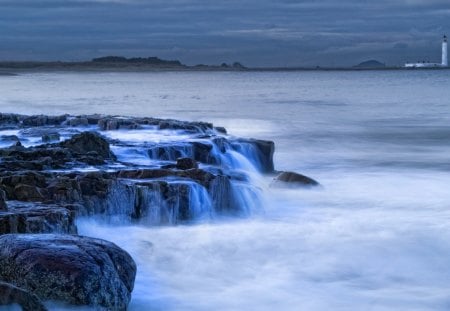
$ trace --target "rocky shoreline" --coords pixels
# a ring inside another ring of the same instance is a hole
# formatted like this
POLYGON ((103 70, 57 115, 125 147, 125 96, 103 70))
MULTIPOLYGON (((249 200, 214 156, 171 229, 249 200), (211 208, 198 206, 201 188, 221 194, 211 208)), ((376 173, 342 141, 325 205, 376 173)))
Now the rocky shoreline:
MULTIPOLYGON (((204 122, 189 122, 151 118, 92 115, 30 116, 0 113, 0 304, 20 303, 24 310, 45 310, 45 301, 53 301, 76 305, 86 305, 105 310, 125 310, 131 298, 137 265, 127 252, 110 242, 77 235, 77 218, 88 217, 114 224, 134 224, 148 226, 187 224, 224 217, 248 217, 262 208, 261 189, 252 183, 253 175, 275 174, 273 161, 274 143, 270 141, 239 138, 228 135, 226 129, 204 122)), ((277 186, 288 183, 316 187, 317 182, 305 176, 290 172, 283 172, 272 183, 277 186)))
POLYGON ((130 255, 112 243, 77 235, 76 218, 81 217, 97 217, 106 221, 147 225, 173 225, 226 216, 248 217, 259 204, 259 189, 250 183, 251 176, 245 172, 250 167, 259 173, 274 173, 273 161, 274 143, 270 141, 237 138, 227 135, 225 129, 202 122, 188 122, 150 118, 132 118, 96 115, 72 116, 28 116, 13 114, 0 114, 0 282, 0 303, 18 303, 26 310, 45 308, 41 301, 53 300, 75 305, 85 305, 112 310, 125 310, 131 297, 136 271, 136 265, 130 255))

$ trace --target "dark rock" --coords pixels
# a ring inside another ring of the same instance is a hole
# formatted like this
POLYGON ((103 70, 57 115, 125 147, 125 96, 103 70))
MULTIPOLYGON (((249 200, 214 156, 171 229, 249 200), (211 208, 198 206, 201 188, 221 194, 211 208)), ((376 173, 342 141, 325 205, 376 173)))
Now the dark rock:
POLYGON ((70 150, 58 147, 50 146, 39 146, 37 147, 32 147, 28 148, 20 147, 13 147, 2 149, 0 149, 0 156, 3 157, 2 162, 0 162, 0 167, 2 167, 6 170, 18 171, 19 170, 31 170, 38 171, 49 168, 63 168, 66 162, 75 161, 70 150))
POLYGON ((176 168, 183 170, 194 169, 198 169, 198 164, 194 159, 188 158, 179 158, 177 159, 176 168))
POLYGON ((68 149, 75 153, 85 155, 93 151, 97 153, 100 156, 106 159, 115 159, 115 157, 110 150, 109 144, 105 138, 94 132, 82 132, 82 133, 75 135, 70 139, 60 143, 60 147, 61 146, 68 149))
POLYGON ((21 201, 33 201, 40 202, 44 201, 46 196, 45 195, 46 190, 41 188, 29 185, 23 184, 19 184, 15 186, 14 190, 14 194, 17 199, 21 201))
POLYGON ((20 235, 14 234, 0 235, 0 278, 33 293, 43 300, 54 300, 76 305, 87 305, 97 308, 104 308, 108 310, 126 310, 133 289, 137 266, 129 254, 114 244, 103 240, 71 235, 37 234, 26 234, 20 235))
POLYGON ((37 296, 28 291, 15 286, 9 283, 3 282, 0 281, 0 305, 4 305, 17 304, 21 306, 23 311, 46 311, 47 309, 42 303, 37 296))
POLYGON ((9 201, 8 209, 4 211, 0 211, 0 234, 15 233, 64 233, 75 234, 77 233, 77 229, 75 225, 75 216, 73 212, 61 206, 53 205, 33 204, 14 201, 9 201))
POLYGON ((0 188, 6 192, 6 197, 11 200, 20 200, 22 199, 26 201, 43 201, 46 193, 45 189, 47 185, 46 177, 42 174, 31 172, 21 172, 13 173, 15 172, 6 173, 8 172, 3 173, 4 175, 0 177, 0 188))
POLYGON ((197 182, 203 186, 208 187, 210 182, 216 177, 212 174, 202 169, 191 169, 179 171, 174 171, 166 169, 140 169, 138 170, 124 170, 118 171, 117 176, 118 178, 137 179, 156 179, 170 177, 178 177, 190 179, 197 182))
POLYGON ((87 118, 83 117, 74 117, 76 118, 69 119, 68 122, 69 126, 73 127, 82 126, 88 126, 89 124, 89 122, 87 118))
POLYGON ((227 129, 226 131, 225 127, 214 127, 214 129, 218 132, 223 134, 227 134, 227 129))
POLYGON ((159 129, 165 129, 182 130, 192 132, 205 132, 213 129, 213 125, 211 123, 201 122, 186 122, 175 120, 160 120, 159 123, 159 129))
POLYGON ((88 120, 88 124, 91 125, 97 125, 99 121, 102 117, 103 116, 98 114, 95 114, 91 115, 83 116, 88 120))
POLYGON ((196 141, 192 143, 194 156, 193 154, 194 159, 202 163, 210 164, 214 164, 215 165, 220 164, 218 159, 213 153, 213 145, 209 143, 205 142, 206 143, 196 141))
POLYGON ((51 142, 59 141, 60 139, 60 134, 56 132, 46 132, 48 133, 43 133, 41 137, 42 138, 42 142, 46 143, 51 142))
POLYGON ((65 121, 66 121, 67 117, 66 115, 60 116, 52 116, 40 115, 37 115, 33 116, 27 116, 22 120, 22 124, 25 126, 32 127, 42 126, 53 125, 60 125, 65 121))
POLYGON ((1 136, 0 137, 0 142, 3 143, 8 143, 12 145, 16 145, 18 142, 20 145, 20 139, 15 135, 3 135, 1 136))
POLYGON ((150 158, 159 160, 168 161, 176 161, 176 159, 183 157, 188 157, 193 156, 193 147, 190 143, 182 143, 162 144, 149 148, 148 153, 150 158))
POLYGON ((6 198, 6 194, 4 190, 0 189, 0 211, 4 211, 7 210, 6 198))
POLYGON ((256 150, 256 154, 252 155, 256 158, 254 159, 248 159, 257 164, 259 170, 263 173, 272 173, 274 170, 273 155, 275 150, 275 146, 273 141, 260 140, 254 139, 239 139, 231 143, 238 152, 242 152, 245 156, 245 152, 243 152, 242 147, 246 144, 253 146, 256 150))
POLYGON ((103 118, 98 121, 98 125, 100 129, 100 130, 105 131, 111 130, 126 129, 135 129, 139 128, 139 124, 135 122, 135 120, 123 118, 119 118, 110 117, 106 118, 103 118))
POLYGON ((316 186, 320 185, 318 182, 311 178, 294 172, 283 172, 277 176, 273 181, 277 184, 281 182, 282 183, 294 185, 305 186, 316 186))
POLYGON ((220 151, 221 153, 225 153, 227 149, 231 147, 231 145, 230 143, 226 138, 222 137, 216 137, 212 139, 212 141, 217 147, 220 151))
POLYGON ((0 126, 2 127, 14 125, 17 125, 20 121, 17 115, 13 114, 5 113, 0 113, 0 126))

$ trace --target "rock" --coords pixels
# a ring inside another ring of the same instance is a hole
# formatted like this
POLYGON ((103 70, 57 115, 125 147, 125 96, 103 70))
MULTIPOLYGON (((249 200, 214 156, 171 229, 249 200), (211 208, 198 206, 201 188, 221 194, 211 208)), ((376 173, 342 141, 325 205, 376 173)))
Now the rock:
POLYGON ((103 118, 98 121, 98 125, 100 129, 100 130, 105 131, 123 129, 135 129, 139 128, 139 124, 132 120, 124 118, 118 118, 111 117, 107 118, 103 118))
POLYGON ((3 282, 0 281, 0 305, 4 305, 17 304, 21 306, 23 311, 46 311, 47 309, 42 303, 37 296, 25 290, 15 286, 9 283, 3 282))
POLYGON ((188 157, 193 156, 193 148, 191 144, 182 142, 184 143, 163 144, 159 144, 148 149, 148 154, 151 159, 154 159, 166 161, 176 161, 176 159, 183 157, 188 157))
POLYGON ((59 141, 60 139, 60 134, 56 132, 49 132, 42 134, 41 138, 44 143, 59 141))
POLYGON ((159 179, 168 177, 172 178, 176 177, 187 178, 200 184, 207 188, 211 182, 215 177, 214 175, 204 170, 200 169, 191 169, 178 171, 174 171, 166 169, 141 169, 137 170, 124 170, 118 171, 117 176, 118 178, 137 179, 159 179))
POLYGON ((194 159, 188 158, 179 158, 177 159, 176 168, 183 170, 194 169, 198 169, 198 164, 194 159))
POLYGON ((6 113, 0 113, 0 126, 3 127, 7 126, 16 125, 20 122, 18 116, 18 115, 6 113))
MULTIPOLYGON (((26 185, 31 187, 46 188, 47 184, 46 177, 45 175, 29 171, 31 172, 19 172, 3 173, 6 174, 0 177, 0 189, 2 189, 6 192, 6 196, 11 200, 16 200, 18 199, 15 193, 15 188, 19 185, 26 185)), ((27 198, 24 192, 22 198, 27 198)), ((37 195, 39 197, 43 194, 41 193, 37 195)), ((22 189, 26 192, 28 189, 22 189)))
POLYGON ((24 184, 19 184, 14 187, 14 197, 21 201, 30 201, 41 202, 45 200, 46 196, 46 189, 43 189, 35 186, 24 184))
POLYGON ((239 139, 238 142, 245 143, 253 145, 256 149, 258 151, 256 155, 257 159, 256 159, 260 167, 259 168, 262 173, 272 173, 274 170, 273 156, 275 149, 275 145, 273 141, 260 140, 256 139, 239 139))
POLYGON ((213 153, 213 145, 209 143, 205 143, 196 141, 192 143, 194 156, 193 154, 194 159, 202 163, 211 164, 215 164, 215 165, 219 164, 219 160, 213 153))
POLYGON ((106 159, 115 159, 115 157, 110 150, 109 143, 100 135, 94 132, 82 132, 82 133, 75 135, 70 139, 60 143, 60 147, 61 146, 68 149, 75 153, 87 155, 90 152, 96 152, 100 156, 106 159))
POLYGON ((67 117, 66 115, 58 116, 34 115, 36 116, 25 116, 23 120, 22 119, 22 123, 24 126, 33 127, 51 125, 60 125, 65 121, 66 121, 67 117))
POLYGON ((0 189, 0 211, 4 211, 7 210, 6 198, 6 194, 4 190, 0 189))
POLYGON ((7 210, 3 211, 0 211, 0 234, 15 233, 60 233, 77 234, 77 229, 75 223, 75 213, 66 208, 61 206, 55 205, 32 204, 28 203, 14 201, 10 201, 7 210))
POLYGON ((227 134, 227 129, 226 131, 225 127, 214 127, 215 130, 219 133, 223 134, 227 134))
POLYGON ((9 147, 11 148, 0 149, 0 156, 3 157, 2 162, 0 162, 0 168, 2 167, 6 170, 16 171, 21 170, 27 170, 40 171, 47 168, 51 168, 55 169, 64 167, 67 162, 71 162, 75 160, 70 150, 62 148, 58 146, 50 145, 26 148, 22 147, 9 147))
POLYGON ((68 122, 69 126, 73 127, 82 126, 88 126, 89 124, 89 122, 87 118, 83 117, 74 117, 76 118, 69 119, 68 122))
POLYGON ((316 186, 320 185, 318 182, 311 178, 294 172, 283 172, 277 176, 274 180, 275 184, 283 183, 292 185, 303 186, 316 186))
POLYGON ((3 143, 7 144, 16 145, 18 142, 20 145, 20 139, 15 135, 4 135, 0 136, 0 142, 3 143))
POLYGON ((114 244, 103 240, 79 236, 46 234, 7 234, 0 236, 0 279, 13 284, 31 292, 36 295, 42 300, 53 300, 76 305, 86 305, 96 308, 104 308, 108 310, 126 310, 133 289, 137 266, 129 254, 114 244))
POLYGON ((175 120, 160 120, 159 123, 159 129, 163 129, 182 130, 192 132, 198 132, 200 133, 208 131, 213 129, 213 127, 212 123, 202 122, 187 122, 175 120))

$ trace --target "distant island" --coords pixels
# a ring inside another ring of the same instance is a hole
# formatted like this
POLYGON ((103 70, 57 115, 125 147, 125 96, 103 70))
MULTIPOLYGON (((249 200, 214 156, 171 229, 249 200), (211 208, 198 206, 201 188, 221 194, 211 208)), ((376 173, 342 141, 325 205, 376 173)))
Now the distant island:
POLYGON ((385 64, 380 62, 376 60, 370 60, 362 62, 359 64, 354 66, 354 68, 368 69, 381 68, 385 68, 386 66, 385 64))
POLYGON ((35 71, 142 71, 165 70, 181 71, 188 70, 233 71, 246 70, 247 68, 239 62, 235 62, 231 64, 223 63, 219 65, 208 65, 200 64, 192 66, 185 65, 178 60, 166 60, 155 57, 149 57, 145 58, 139 57, 128 58, 121 56, 103 56, 105 57, 94 58, 89 61, 78 61, 74 62, 64 61, 0 61, 0 74, 4 75, 8 72, 35 71))

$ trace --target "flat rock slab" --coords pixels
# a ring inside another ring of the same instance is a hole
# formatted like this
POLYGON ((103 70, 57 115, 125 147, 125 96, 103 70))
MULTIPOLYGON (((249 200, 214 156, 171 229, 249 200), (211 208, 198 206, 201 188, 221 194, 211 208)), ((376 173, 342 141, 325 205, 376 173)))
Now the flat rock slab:
POLYGON ((104 240, 72 235, 40 234, 7 234, 0 236, 0 279, 33 293, 43 301, 52 300, 75 305, 87 305, 97 308, 104 308, 108 310, 126 310, 133 289, 136 272, 136 264, 128 253, 112 243, 104 240))
POLYGON ((0 234, 17 233, 62 233, 77 234, 77 229, 75 223, 75 217, 74 212, 64 207, 56 205, 44 205, 36 203, 30 203, 13 201, 9 201, 7 206, 4 210, 0 210, 0 234))

